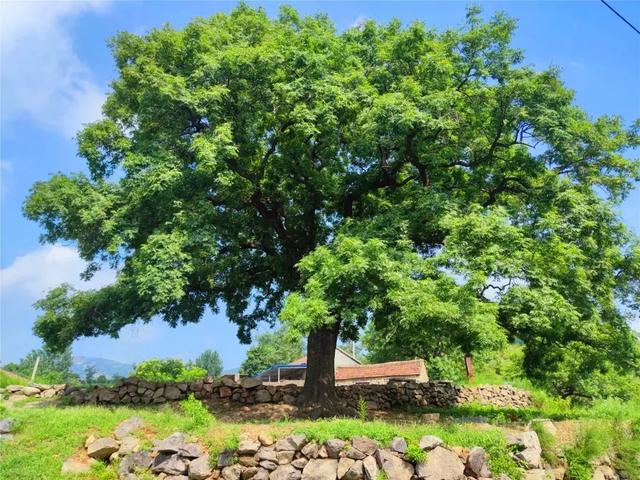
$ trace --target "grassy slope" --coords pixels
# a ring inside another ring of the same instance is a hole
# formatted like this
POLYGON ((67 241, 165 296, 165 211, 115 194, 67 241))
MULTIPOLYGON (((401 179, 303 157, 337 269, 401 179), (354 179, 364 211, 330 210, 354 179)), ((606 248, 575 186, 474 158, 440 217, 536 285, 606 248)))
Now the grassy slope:
MULTIPOLYGON (((154 410, 121 408, 111 409, 100 407, 35 408, 13 407, 5 414, 17 420, 17 431, 14 441, 0 443, 0 478, 10 478, 14 480, 53 480, 65 478, 60 473, 61 465, 65 459, 82 451, 84 440, 89 434, 108 435, 119 422, 133 415, 139 415, 145 419, 146 427, 140 434, 147 446, 152 438, 162 438, 175 431, 188 431, 200 442, 213 452, 234 443, 242 433, 253 435, 266 431, 277 437, 293 431, 306 433, 309 437, 321 440, 333 437, 349 438, 358 435, 365 435, 386 443, 395 435, 404 436, 411 443, 415 444, 423 434, 437 434, 450 445, 469 446, 481 445, 491 452, 493 471, 508 473, 515 480, 519 478, 514 462, 508 458, 503 435, 498 429, 480 430, 462 426, 394 425, 382 422, 362 422, 357 420, 291 421, 266 424, 230 424, 209 420, 206 425, 191 427, 190 419, 168 408, 154 410)), ((76 478, 103 480, 116 478, 113 467, 108 469, 100 466, 93 473, 76 478)))
POLYGON ((28 383, 28 379, 9 371, 0 368, 0 388, 7 387, 5 386, 15 384, 20 385, 25 385, 28 383))

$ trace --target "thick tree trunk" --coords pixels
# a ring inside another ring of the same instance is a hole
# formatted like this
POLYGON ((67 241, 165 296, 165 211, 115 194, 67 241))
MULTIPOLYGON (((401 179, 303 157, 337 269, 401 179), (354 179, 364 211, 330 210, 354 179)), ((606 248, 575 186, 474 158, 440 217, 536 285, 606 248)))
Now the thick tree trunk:
POLYGON ((336 414, 337 402, 337 396, 335 388, 335 367, 334 363, 339 327, 337 321, 335 325, 320 328, 309 335, 307 345, 307 366, 304 386, 299 399, 299 405, 307 407, 312 407, 318 411, 319 415, 323 416, 336 414))

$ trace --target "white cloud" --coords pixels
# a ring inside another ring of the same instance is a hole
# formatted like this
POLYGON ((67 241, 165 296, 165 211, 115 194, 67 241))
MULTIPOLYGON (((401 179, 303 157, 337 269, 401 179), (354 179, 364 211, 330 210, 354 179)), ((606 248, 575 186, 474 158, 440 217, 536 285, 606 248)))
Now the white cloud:
POLYGON ((60 245, 54 245, 39 248, 22 256, 17 257, 12 264, 0 271, 0 289, 2 296, 9 295, 22 295, 34 300, 41 298, 51 289, 63 283, 68 283, 79 289, 97 288, 113 282, 115 278, 115 272, 111 270, 102 270, 96 273, 90 281, 86 282, 80 279, 80 275, 86 266, 86 262, 80 258, 77 251, 73 248, 60 245))
POLYGON ((365 15, 361 14, 356 17, 356 18, 349 27, 354 28, 359 28, 363 26, 368 19, 365 15))
POLYGON ((1 67, 0 79, 2 86, 3 108, 3 121, 26 117, 44 127, 55 130, 66 136, 73 136, 83 124, 98 119, 106 88, 96 83, 88 66, 81 61, 74 49, 69 27, 69 20, 87 11, 98 11, 104 8, 105 2, 16 2, 1 2, 1 67))

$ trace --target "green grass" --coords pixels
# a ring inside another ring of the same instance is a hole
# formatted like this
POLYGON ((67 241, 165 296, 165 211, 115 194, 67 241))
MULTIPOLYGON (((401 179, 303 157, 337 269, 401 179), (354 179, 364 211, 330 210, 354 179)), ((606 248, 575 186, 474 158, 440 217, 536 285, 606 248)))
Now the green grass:
POLYGON ((4 388, 8 385, 26 385, 29 380, 21 376, 12 372, 2 369, 0 369, 0 388, 4 388))

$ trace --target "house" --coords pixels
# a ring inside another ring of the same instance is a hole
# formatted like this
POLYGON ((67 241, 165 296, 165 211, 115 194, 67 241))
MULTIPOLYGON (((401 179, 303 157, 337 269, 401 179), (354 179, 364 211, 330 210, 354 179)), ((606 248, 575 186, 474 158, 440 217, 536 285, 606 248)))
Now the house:
MULTIPOLYGON (((426 382, 428 378, 424 361, 419 359, 372 364, 363 364, 350 354, 337 347, 335 354, 335 377, 336 385, 363 384, 385 384, 391 379, 412 380, 419 382, 426 382)), ((290 363, 273 365, 256 376, 266 384, 292 384, 303 385, 305 377, 308 359, 304 356, 290 363)))

